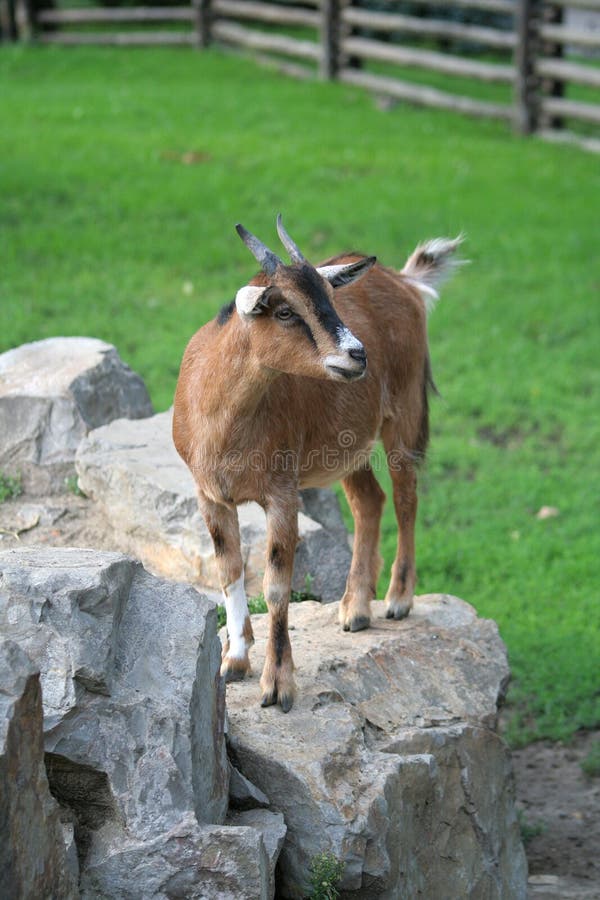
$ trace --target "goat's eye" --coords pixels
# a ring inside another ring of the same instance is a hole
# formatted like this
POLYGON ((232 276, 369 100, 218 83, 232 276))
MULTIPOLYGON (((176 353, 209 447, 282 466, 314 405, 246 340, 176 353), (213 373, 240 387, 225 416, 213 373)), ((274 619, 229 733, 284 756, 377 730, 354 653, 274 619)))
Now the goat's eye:
POLYGON ((290 308, 286 306, 282 306, 277 309, 275 313, 276 318, 280 320, 284 321, 288 320, 292 318, 294 314, 290 308))

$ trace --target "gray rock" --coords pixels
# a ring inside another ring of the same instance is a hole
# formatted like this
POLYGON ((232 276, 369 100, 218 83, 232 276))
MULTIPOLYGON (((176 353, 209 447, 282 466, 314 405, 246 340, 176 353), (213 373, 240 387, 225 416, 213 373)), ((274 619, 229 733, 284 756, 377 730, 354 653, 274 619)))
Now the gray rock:
POLYGON ((172 900, 178 898, 189 900, 269 900, 269 860, 261 831, 253 827, 231 826, 198 826, 192 815, 188 815, 167 832, 145 842, 133 841, 117 830, 106 827, 98 832, 87 860, 82 885, 82 900, 112 899, 117 900, 172 900))
MULTIPOLYGON (((433 596, 419 597, 409 619, 397 623, 383 618, 383 607, 376 604, 373 628, 353 634, 340 633, 336 607, 313 603, 293 604, 289 612, 299 694, 291 713, 284 715, 276 708, 260 709, 257 673, 247 681, 227 685, 230 754, 235 765, 270 798, 273 809, 283 813, 288 830, 279 865, 278 897, 299 898, 305 895, 311 858, 324 851, 345 862, 341 896, 348 898, 478 897, 493 900, 526 898, 527 869, 514 806, 514 791, 509 754, 495 731, 497 707, 509 677, 505 651, 494 622, 479 619, 471 607, 454 597, 433 596)), ((266 638, 267 616, 252 617, 256 643, 253 654, 256 672, 260 673, 266 638)))
MULTIPOLYGON (((81 489, 100 505, 125 551, 139 558, 150 571, 173 579, 198 583, 213 589, 219 588, 212 541, 197 507, 195 486, 189 471, 174 449, 171 436, 171 412, 166 412, 147 419, 136 421, 119 420, 92 432, 83 440, 78 450, 76 464, 81 489)), ((300 541, 296 555, 293 586, 297 591, 306 589, 308 575, 312 592, 327 602, 342 598, 351 556, 336 497, 329 491, 319 491, 309 500, 312 514, 321 508, 326 519, 337 523, 333 531, 301 512, 299 516, 300 541)), ((256 503, 248 503, 238 508, 247 590, 251 597, 261 593, 266 541, 265 513, 256 503)))
MULTIPOLYGON (((52 793, 74 814, 79 853, 99 856, 94 849, 102 834, 102 845, 111 858, 127 842, 140 849, 158 843, 190 815, 196 823, 222 823, 228 804, 228 766, 223 735, 224 699, 222 680, 219 675, 220 644, 216 635, 216 607, 190 587, 158 580, 144 571, 140 564, 118 554, 83 550, 9 550, 0 554, 0 628, 34 657, 40 666, 44 700, 46 761, 52 793), (110 848, 106 837, 113 834, 116 844, 110 848)), ((110 881, 97 896, 121 898, 110 881)), ((169 850, 171 863, 175 866, 176 839, 169 850)), ((81 885, 89 883, 85 865, 81 885)))
POLYGON ((65 478, 74 474, 74 459, 79 442, 88 431, 120 417, 137 418, 152 415, 152 407, 143 380, 121 361, 114 347, 96 338, 52 338, 21 346, 0 355, 0 469, 8 473, 21 475, 24 488, 31 493, 47 493, 65 490, 65 478))
POLYGON ((267 808, 270 804, 269 798, 234 767, 230 765, 229 790, 229 804, 231 809, 238 810, 249 810, 257 808, 267 808))
POLYGON ((250 810, 230 812, 227 819, 227 825, 250 827, 261 833, 269 864, 268 883, 268 894, 269 900, 274 900, 276 886, 275 870, 285 838, 287 830, 282 814, 262 809, 250 809, 250 810))
POLYGON ((51 797, 45 769, 42 730, 42 706, 39 673, 25 652, 13 641, 7 640, 0 643, 0 895, 6 898, 70 900, 79 896, 76 880, 70 872, 57 802, 51 797))

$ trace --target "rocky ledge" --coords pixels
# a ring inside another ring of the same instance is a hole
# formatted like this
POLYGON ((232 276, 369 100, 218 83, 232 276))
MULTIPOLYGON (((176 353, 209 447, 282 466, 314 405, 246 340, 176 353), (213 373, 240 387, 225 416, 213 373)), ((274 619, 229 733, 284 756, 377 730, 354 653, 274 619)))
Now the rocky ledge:
POLYGON ((266 617, 253 617, 255 674, 245 682, 228 685, 229 751, 236 766, 270 798, 273 809, 283 814, 288 830, 278 866, 278 893, 285 898, 302 898, 310 861, 315 854, 327 851, 343 862, 342 898, 476 898, 517 900, 526 896, 527 867, 514 806, 514 789, 509 753, 495 731, 498 705, 510 676, 504 647, 494 622, 478 618, 472 606, 447 595, 419 596, 409 618, 400 623, 383 619, 383 604, 373 604, 376 615, 370 630, 342 635, 337 622, 337 604, 325 606, 310 602, 290 606, 290 624, 299 695, 290 714, 258 707, 258 681, 267 633, 266 617))

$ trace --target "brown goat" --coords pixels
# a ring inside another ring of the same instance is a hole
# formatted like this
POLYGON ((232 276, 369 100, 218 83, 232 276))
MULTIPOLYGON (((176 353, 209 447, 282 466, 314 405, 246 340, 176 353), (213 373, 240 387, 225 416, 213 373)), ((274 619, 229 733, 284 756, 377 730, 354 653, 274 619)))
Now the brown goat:
POLYGON ((278 233, 293 262, 288 266, 240 225, 238 232, 261 266, 263 271, 238 291, 236 299, 192 337, 183 358, 175 399, 173 433, 176 448, 192 472, 198 490, 199 506, 212 536, 227 615, 228 639, 223 651, 222 674, 229 679, 244 677, 250 666, 248 651, 254 639, 247 607, 236 504, 254 500, 264 508, 267 519, 267 548, 263 590, 269 611, 270 631, 261 682, 262 706, 278 703, 286 713, 292 706, 294 693, 292 652, 288 632, 288 608, 296 543, 299 488, 328 485, 341 479, 356 524, 351 567, 338 615, 344 631, 367 629, 381 563, 378 547, 380 520, 385 497, 369 465, 369 452, 379 436, 386 452, 399 531, 397 552, 386 597, 386 616, 403 619, 411 609, 415 584, 414 527, 417 506, 416 465, 424 456, 428 440, 428 391, 432 384, 426 330, 427 298, 437 296, 435 286, 451 265, 459 240, 436 239, 416 248, 400 273, 379 265, 374 257, 342 254, 314 269, 305 259, 277 218, 278 233))

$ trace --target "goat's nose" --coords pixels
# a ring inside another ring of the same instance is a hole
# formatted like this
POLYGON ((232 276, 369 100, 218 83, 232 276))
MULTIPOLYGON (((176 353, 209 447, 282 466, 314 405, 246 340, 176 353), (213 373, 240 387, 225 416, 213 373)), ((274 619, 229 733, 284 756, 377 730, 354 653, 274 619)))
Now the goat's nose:
POLYGON ((363 346, 359 348, 353 348, 348 351, 350 357, 361 364, 365 365, 367 360, 366 352, 363 346))

